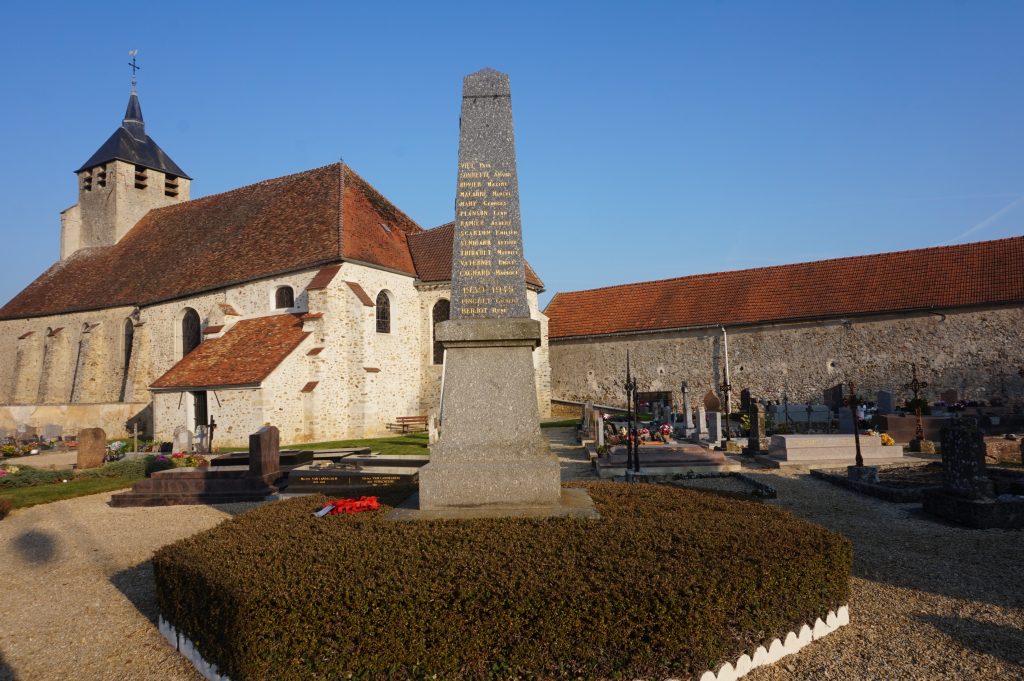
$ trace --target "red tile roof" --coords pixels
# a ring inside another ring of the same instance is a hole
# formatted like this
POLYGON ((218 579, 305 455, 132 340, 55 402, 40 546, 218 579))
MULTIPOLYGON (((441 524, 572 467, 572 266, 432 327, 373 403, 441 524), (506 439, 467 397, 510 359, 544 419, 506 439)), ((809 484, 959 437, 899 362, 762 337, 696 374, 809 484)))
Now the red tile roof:
POLYGON ((868 314, 1024 302, 1024 236, 1000 240, 692 276, 556 294, 546 308, 551 339, 715 325, 735 325, 868 314))
POLYGON ((287 272, 355 259, 416 276, 405 238, 422 230, 351 169, 335 164, 150 211, 114 246, 84 249, 51 267, 0 310, 0 318, 18 318, 119 306, 151 304, 287 272))
MULTIPOLYGON (((408 239, 409 247, 419 278, 425 282, 445 282, 451 280, 454 230, 454 221, 426 231, 411 235, 408 239)), ((543 283, 529 264, 525 262, 526 283, 534 288, 543 289, 543 283)))
POLYGON ((298 315, 281 314, 238 321, 223 337, 203 342, 151 385, 152 389, 180 389, 258 385, 310 334, 302 331, 302 323, 298 315))
POLYGON ((203 331, 203 335, 212 335, 218 333, 222 331, 225 325, 213 325, 206 327, 203 331))
POLYGON ((375 303, 374 302, 359 283, 350 281, 345 282, 361 302, 365 306, 374 307, 375 303))
POLYGON ((326 289, 340 269, 340 265, 332 265, 321 269, 313 278, 306 288, 309 291, 326 289))

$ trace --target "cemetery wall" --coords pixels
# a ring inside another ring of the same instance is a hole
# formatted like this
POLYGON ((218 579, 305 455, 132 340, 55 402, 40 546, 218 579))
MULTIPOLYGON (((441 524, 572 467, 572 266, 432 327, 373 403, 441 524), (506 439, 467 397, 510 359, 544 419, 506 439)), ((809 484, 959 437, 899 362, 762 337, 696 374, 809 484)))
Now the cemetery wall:
MULTIPOLYGON (((956 389, 964 399, 992 399, 1005 390, 1010 399, 1024 400, 1024 380, 1016 373, 1024 364, 1024 308, 1017 306, 852 318, 848 328, 838 319, 813 322, 728 327, 729 362, 735 403, 740 390, 747 387, 759 398, 781 400, 785 392, 792 402, 822 402, 822 390, 853 377, 860 394, 873 400, 876 391, 884 388, 905 396, 902 385, 910 380, 909 363, 916 362, 928 388, 923 392, 933 402, 945 389, 956 389)), ((571 339, 553 339, 550 345, 553 399, 623 405, 622 383, 627 348, 642 391, 670 391, 678 401, 680 382, 688 380, 692 401, 713 388, 717 393, 723 370, 721 331, 715 328, 571 339)))

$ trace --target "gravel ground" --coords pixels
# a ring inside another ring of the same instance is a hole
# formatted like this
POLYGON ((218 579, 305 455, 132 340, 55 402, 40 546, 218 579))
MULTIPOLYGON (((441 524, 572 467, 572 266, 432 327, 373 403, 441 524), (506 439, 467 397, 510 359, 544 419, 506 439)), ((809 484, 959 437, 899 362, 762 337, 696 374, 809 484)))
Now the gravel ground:
MULTIPOLYGON (((856 545, 850 625, 770 668, 756 670, 745 678, 757 681, 781 679, 850 680, 1024 679, 1024 532, 967 530, 931 521, 909 505, 896 505, 861 496, 802 474, 744 470, 777 489, 780 499, 770 502, 849 536, 856 545)), ((251 504, 115 510, 107 505, 110 494, 99 494, 16 511, 0 523, 0 669, 0 679, 23 681, 64 679, 191 680, 202 679, 158 634, 149 558, 156 548, 214 525, 251 504)), ((561 429, 546 429, 567 478, 591 478, 584 455, 561 429)))

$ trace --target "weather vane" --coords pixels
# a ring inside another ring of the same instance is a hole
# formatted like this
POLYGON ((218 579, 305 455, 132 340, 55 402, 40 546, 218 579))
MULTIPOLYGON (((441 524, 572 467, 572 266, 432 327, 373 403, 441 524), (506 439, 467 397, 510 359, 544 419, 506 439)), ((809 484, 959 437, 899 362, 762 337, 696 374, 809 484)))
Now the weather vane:
POLYGON ((136 72, 141 69, 136 62, 136 56, 138 52, 138 49, 132 49, 128 52, 131 59, 129 65, 132 71, 131 82, 131 90, 134 94, 136 90, 137 79, 136 72))

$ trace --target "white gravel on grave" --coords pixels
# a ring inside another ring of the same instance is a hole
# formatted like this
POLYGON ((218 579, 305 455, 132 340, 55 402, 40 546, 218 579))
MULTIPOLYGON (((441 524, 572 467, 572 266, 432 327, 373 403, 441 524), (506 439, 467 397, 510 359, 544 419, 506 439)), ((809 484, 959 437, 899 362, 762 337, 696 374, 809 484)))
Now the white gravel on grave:
MULTIPOLYGON (((1024 679, 1024 531, 970 530, 929 520, 912 504, 893 504, 842 489, 802 474, 747 470, 743 471, 777 489, 780 499, 769 502, 847 535, 855 545, 855 561, 850 602, 851 624, 771 667, 755 669, 745 678, 757 681, 792 679, 849 681, 853 679, 899 680, 1024 679)), ((158 634, 150 557, 161 546, 213 526, 253 504, 111 509, 107 493, 13 511, 0 525, 0 680, 39 681, 58 679, 200 680, 200 675, 158 634)), ((586 456, 555 432, 547 433, 562 464, 564 477, 587 478, 586 456)))

